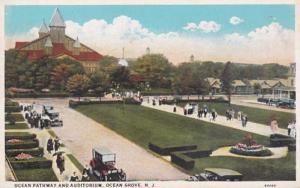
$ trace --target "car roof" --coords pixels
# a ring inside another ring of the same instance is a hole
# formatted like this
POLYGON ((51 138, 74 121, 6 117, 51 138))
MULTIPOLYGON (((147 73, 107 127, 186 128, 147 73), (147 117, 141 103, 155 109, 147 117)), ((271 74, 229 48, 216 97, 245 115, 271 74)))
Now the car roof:
POLYGON ((102 155, 111 155, 115 154, 111 152, 108 148, 104 147, 96 147, 92 149, 94 150, 98 153, 102 155))
POLYGON ((243 175, 238 172, 230 169, 216 168, 207 168, 203 170, 214 173, 220 176, 234 175, 238 176, 243 175))
POLYGON ((48 113, 59 113, 57 111, 53 110, 48 110, 48 113))

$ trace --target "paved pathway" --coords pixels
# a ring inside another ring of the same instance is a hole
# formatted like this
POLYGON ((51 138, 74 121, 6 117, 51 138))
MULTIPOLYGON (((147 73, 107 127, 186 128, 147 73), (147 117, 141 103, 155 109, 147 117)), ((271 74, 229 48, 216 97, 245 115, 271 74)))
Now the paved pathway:
MULTIPOLYGON (((215 123, 215 124, 224 126, 232 128, 250 132, 265 136, 270 136, 272 133, 270 126, 252 122, 248 122, 246 127, 242 127, 241 123, 242 122, 235 119, 231 120, 232 121, 227 121, 225 116, 218 115, 216 119, 216 121, 210 121, 208 117, 206 118, 201 118, 201 119, 197 117, 197 114, 193 114, 191 115, 187 115, 184 117, 197 119, 203 121, 215 123)), ((173 113, 173 107, 175 106, 169 105, 157 105, 153 106, 151 102, 149 103, 148 104, 146 101, 142 103, 143 106, 151 108, 168 112, 173 113)), ((184 116, 182 107, 177 106, 177 110, 176 114, 183 116, 184 116)), ((288 130, 279 128, 278 133, 282 134, 287 135, 287 131, 288 130)), ((159 102, 155 103, 158 104, 158 103, 159 102)))
POLYGON ((60 112, 64 123, 64 127, 58 127, 52 128, 55 132, 74 155, 83 165, 88 164, 92 157, 92 148, 103 146, 109 148, 112 152, 116 153, 117 159, 116 166, 123 169, 126 172, 128 180, 183 180, 189 177, 188 175, 182 172, 173 166, 168 162, 154 155, 143 148, 135 144, 111 130, 93 120, 74 110, 68 107, 66 99, 34 99, 32 100, 26 99, 21 100, 30 103, 34 101, 38 104, 46 104, 54 106, 54 108, 60 112))

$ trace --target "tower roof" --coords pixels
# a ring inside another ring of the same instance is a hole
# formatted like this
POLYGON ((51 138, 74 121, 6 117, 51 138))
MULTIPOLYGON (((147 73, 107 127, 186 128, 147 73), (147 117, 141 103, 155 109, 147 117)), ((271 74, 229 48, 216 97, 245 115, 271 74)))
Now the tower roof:
POLYGON ((53 47, 52 42, 50 37, 48 36, 45 43, 44 47, 53 47))
POLYGON ((65 23, 63 18, 58 8, 56 8, 52 16, 49 26, 52 27, 65 27, 65 23))
POLYGON ((39 30, 39 33, 48 33, 49 31, 47 25, 46 26, 45 22, 44 20, 39 30))
POLYGON ((75 43, 74 41, 73 47, 78 48, 82 47, 81 46, 78 38, 77 36, 75 43))

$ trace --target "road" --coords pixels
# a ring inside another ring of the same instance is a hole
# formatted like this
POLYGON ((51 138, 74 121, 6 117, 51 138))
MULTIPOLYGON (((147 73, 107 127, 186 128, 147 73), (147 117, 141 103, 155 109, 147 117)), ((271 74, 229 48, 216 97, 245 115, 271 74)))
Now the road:
POLYGON ((88 164, 92 157, 92 147, 99 147, 103 146, 108 148, 117 155, 117 159, 116 166, 123 169, 126 172, 128 180, 183 180, 188 178, 188 175, 173 166, 168 162, 156 156, 139 146, 135 144, 111 130, 89 118, 78 112, 68 107, 68 99, 51 99, 18 99, 19 102, 26 103, 30 103, 34 102, 37 104, 43 104, 50 105, 60 112, 64 123, 64 127, 57 127, 53 128, 54 131, 60 138, 66 146, 83 165, 88 164))

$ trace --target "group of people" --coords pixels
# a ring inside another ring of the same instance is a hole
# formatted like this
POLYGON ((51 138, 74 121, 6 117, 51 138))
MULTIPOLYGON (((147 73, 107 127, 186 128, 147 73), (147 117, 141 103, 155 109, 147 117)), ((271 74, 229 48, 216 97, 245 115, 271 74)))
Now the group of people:
POLYGON ((246 127, 248 121, 248 117, 247 114, 246 114, 241 111, 237 111, 237 112, 233 109, 227 109, 225 113, 226 119, 228 121, 232 121, 230 120, 237 119, 239 121, 241 121, 242 125, 242 127, 246 127))
POLYGON ((61 140, 57 137, 54 139, 53 139, 50 137, 47 142, 47 150, 50 155, 53 150, 54 150, 55 153, 58 151, 61 145, 61 140))
POLYGON ((290 121, 287 128, 288 128, 288 136, 295 138, 296 138, 296 121, 294 120, 295 121, 290 121))
POLYGON ((27 105, 21 106, 21 108, 25 113, 25 118, 28 122, 29 123, 31 128, 39 128, 41 129, 46 128, 50 126, 50 121, 47 121, 42 118, 42 115, 44 114, 38 113, 38 112, 34 110, 34 104, 30 104, 32 105, 27 105))
POLYGON ((77 175, 75 171, 73 173, 71 177, 70 176, 70 180, 71 182, 78 181, 89 181, 90 179, 90 174, 91 176, 90 171, 90 169, 87 164, 83 170, 81 180, 80 180, 78 175, 77 175))

